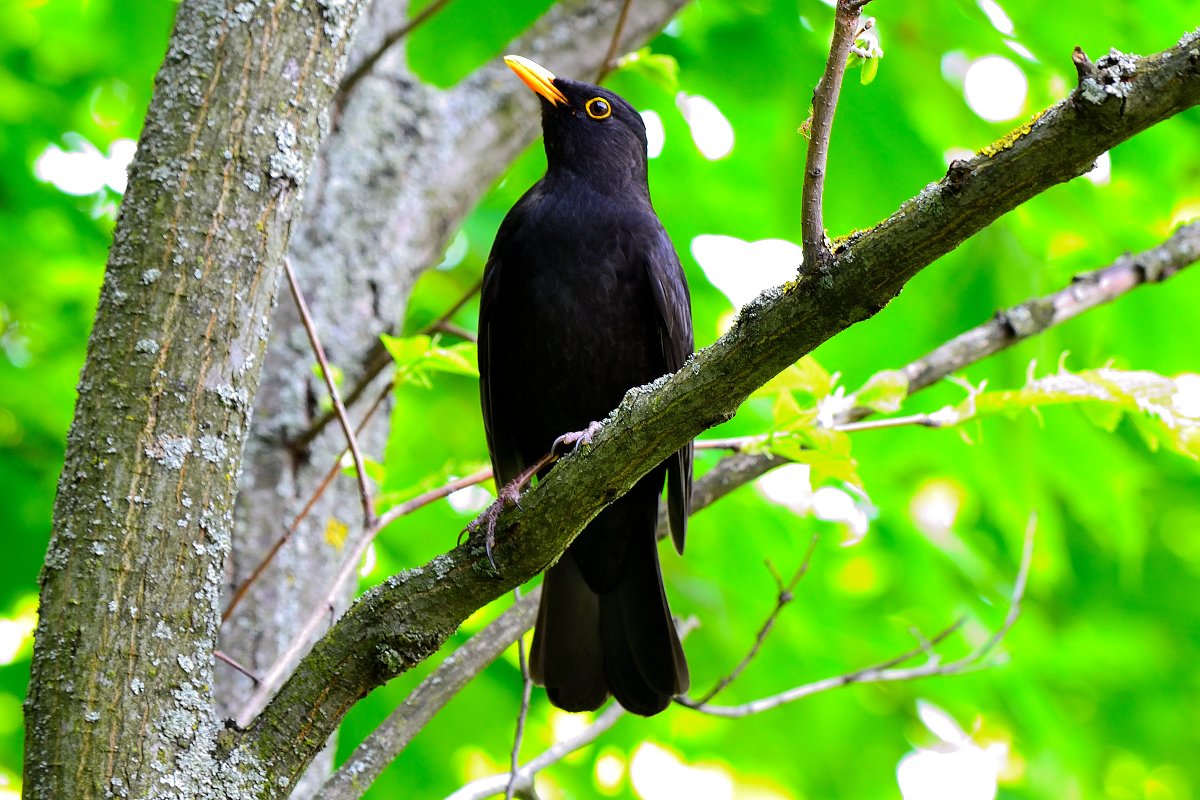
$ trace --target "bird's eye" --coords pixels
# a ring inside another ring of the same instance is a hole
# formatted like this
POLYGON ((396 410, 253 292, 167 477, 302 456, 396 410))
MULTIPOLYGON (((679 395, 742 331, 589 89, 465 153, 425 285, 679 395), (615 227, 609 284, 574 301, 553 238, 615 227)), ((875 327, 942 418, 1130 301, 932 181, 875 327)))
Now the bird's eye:
POLYGON ((601 97, 596 97, 589 100, 585 105, 585 110, 590 117, 597 120, 605 119, 611 115, 612 109, 608 101, 601 97))

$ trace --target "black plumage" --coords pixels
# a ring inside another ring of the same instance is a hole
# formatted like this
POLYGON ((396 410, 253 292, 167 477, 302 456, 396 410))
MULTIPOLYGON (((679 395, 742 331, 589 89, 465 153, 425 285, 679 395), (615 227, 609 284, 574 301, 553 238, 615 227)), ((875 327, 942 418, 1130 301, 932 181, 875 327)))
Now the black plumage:
MULTIPOLYGON (((694 349, 689 294, 679 259, 652 206, 648 188, 645 126, 636 110, 612 91, 559 77, 524 59, 509 56, 505 61, 540 96, 548 172, 517 203, 502 222, 485 270, 479 321, 479 361, 484 422, 498 485, 509 481, 544 455, 558 437, 606 417, 628 390, 679 368, 694 349)), ((647 716, 663 710, 689 683, 688 670, 664 593, 655 537, 659 500, 666 479, 672 539, 681 553, 691 492, 692 449, 690 444, 649 472, 626 494, 595 517, 546 575, 531 653, 531 671, 555 705, 570 711, 595 710, 611 694, 629 711, 647 716)))

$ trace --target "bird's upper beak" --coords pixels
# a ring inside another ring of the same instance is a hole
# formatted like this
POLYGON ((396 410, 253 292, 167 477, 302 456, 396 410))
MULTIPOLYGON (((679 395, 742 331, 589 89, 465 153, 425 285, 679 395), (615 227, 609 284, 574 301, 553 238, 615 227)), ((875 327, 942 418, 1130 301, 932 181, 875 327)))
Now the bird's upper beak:
POLYGON ((566 97, 554 84, 555 75, 544 67, 526 58, 516 55, 508 55, 503 58, 505 62, 530 89, 554 105, 569 103, 566 97))

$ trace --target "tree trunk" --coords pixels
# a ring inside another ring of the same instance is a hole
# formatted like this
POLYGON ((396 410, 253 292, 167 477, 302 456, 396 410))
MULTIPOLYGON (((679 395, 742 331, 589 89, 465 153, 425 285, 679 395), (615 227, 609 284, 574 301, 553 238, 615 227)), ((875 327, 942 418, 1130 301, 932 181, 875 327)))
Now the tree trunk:
POLYGON ((145 124, 111 249, 54 510, 53 533, 42 578, 41 604, 29 695, 24 786, 28 798, 213 797, 219 780, 261 780, 262 772, 249 764, 218 766, 214 758, 220 725, 212 709, 212 669, 224 560, 229 550, 237 481, 284 251, 318 137, 318 121, 336 87, 360 2, 243 3, 231 12, 225 2, 188 0, 182 4, 145 124))

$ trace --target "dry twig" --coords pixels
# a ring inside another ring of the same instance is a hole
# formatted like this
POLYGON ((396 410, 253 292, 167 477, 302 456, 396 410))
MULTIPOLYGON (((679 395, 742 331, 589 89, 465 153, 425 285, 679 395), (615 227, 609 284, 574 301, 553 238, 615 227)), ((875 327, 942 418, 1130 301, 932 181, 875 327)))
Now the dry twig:
POLYGON ((812 695, 853 684, 909 681, 932 676, 958 674, 979 667, 1001 642, 1017 620, 1026 588, 1033 551, 1036 516, 1031 515, 1026 531, 1021 562, 1010 598, 1009 609, 1003 622, 985 642, 963 657, 944 663, 935 647, 964 623, 961 619, 927 641, 921 641, 918 647, 892 659, 849 673, 794 687, 779 693, 734 706, 719 706, 677 699, 681 704, 705 714, 727 718, 740 718, 764 712, 812 695), (926 655, 926 662, 920 665, 906 668, 899 666, 922 654, 926 655))
POLYGON ((346 438, 349 450, 355 467, 363 513, 363 528, 372 528, 376 518, 373 501, 356 435, 343 404, 309 310, 305 301, 289 259, 285 256, 284 267, 293 298, 313 351, 319 363, 324 381, 329 392, 336 416, 346 438))

